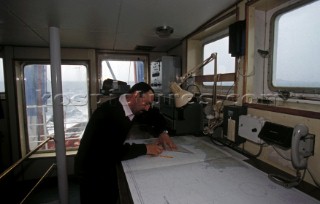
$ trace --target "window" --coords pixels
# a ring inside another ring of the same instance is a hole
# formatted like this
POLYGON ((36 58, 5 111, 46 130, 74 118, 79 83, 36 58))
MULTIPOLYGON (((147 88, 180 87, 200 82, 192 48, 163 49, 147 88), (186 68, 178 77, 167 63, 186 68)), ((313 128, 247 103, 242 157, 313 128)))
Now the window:
MULTIPOLYGON (((229 36, 226 36, 209 43, 204 45, 203 54, 203 60, 207 59, 212 53, 217 53, 217 74, 234 73, 235 71, 235 58, 230 55, 232 54, 229 54, 229 36)), ((203 74, 206 75, 213 75, 214 73, 214 61, 212 61, 203 67, 203 74)), ((220 82, 219 85, 224 85, 229 86, 233 85, 234 82, 220 82)), ((213 85, 213 82, 204 82, 204 85, 213 85)))
MULTIPOLYGON (((51 82, 51 74, 50 65, 46 64, 29 64, 23 67, 24 82, 25 109, 28 135, 27 137, 30 151, 38 145, 49 137, 54 136, 53 109, 51 82)), ((88 113, 89 107, 88 100, 87 67, 83 65, 61 65, 63 101, 64 127, 66 144, 67 149, 78 147, 82 134, 88 121, 88 113)), ((41 150, 51 150, 55 149, 54 142, 49 141, 41 150)))
POLYGON ((319 79, 320 73, 318 55, 320 44, 319 34, 320 32, 320 1, 308 1, 308 4, 296 4, 278 11, 272 16, 271 23, 271 38, 269 67, 270 71, 270 75, 268 76, 269 88, 274 91, 287 91, 299 93, 320 93, 320 83, 319 79))
POLYGON ((102 63, 102 81, 109 78, 110 79, 126 82, 127 84, 131 86, 138 82, 140 82, 144 81, 144 63, 141 61, 128 61, 108 60, 103 60, 102 63))
POLYGON ((0 93, 1 93, 5 92, 5 88, 4 77, 3 62, 3 58, 0 58, 0 93))
POLYGON ((102 54, 98 56, 100 67, 100 86, 102 87, 104 80, 111 79, 117 81, 121 81, 127 83, 130 87, 136 83, 146 81, 145 78, 148 74, 148 68, 147 64, 148 60, 147 56, 141 55, 134 55, 112 54, 102 54))

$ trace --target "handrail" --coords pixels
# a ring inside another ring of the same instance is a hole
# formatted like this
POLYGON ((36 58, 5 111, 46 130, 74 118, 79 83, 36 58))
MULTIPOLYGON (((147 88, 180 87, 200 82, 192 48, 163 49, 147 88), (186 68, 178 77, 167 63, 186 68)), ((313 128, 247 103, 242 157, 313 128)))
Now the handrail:
POLYGON ((56 164, 54 162, 42 176, 38 181, 28 193, 23 199, 20 203, 20 204, 24 203, 24 202, 35 189, 43 180, 54 168, 55 166, 56 168, 56 164))
POLYGON ((12 165, 4 171, 4 172, 0 174, 0 180, 4 177, 15 168, 26 159, 28 158, 35 152, 39 149, 50 140, 54 139, 52 138, 54 137, 50 137, 44 141, 40 144, 33 150, 31 151, 27 154, 12 165))

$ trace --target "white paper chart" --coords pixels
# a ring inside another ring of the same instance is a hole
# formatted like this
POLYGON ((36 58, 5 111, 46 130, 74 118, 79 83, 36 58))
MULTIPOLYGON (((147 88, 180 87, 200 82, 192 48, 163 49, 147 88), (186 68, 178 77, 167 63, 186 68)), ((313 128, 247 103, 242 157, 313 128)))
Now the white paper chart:
MULTIPOLYGON (((168 151, 164 151, 160 157, 143 156, 122 162, 133 200, 135 204, 235 204, 257 204, 281 204, 306 203, 311 204, 320 202, 312 197, 294 188, 288 189, 276 184, 269 180, 267 174, 253 167, 240 159, 225 151, 224 151, 200 138, 191 136, 172 137, 178 147, 178 152, 168 151)), ((149 143, 151 140, 132 140, 136 143, 149 143)))

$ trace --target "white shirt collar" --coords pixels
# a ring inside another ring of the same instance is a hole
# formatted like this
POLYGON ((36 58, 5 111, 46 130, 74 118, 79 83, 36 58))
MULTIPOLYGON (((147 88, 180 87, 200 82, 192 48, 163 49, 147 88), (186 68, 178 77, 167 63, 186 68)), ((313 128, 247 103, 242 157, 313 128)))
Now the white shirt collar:
POLYGON ((126 99, 126 94, 122 94, 119 98, 119 101, 122 105, 126 116, 132 121, 134 117, 134 115, 131 110, 126 99))

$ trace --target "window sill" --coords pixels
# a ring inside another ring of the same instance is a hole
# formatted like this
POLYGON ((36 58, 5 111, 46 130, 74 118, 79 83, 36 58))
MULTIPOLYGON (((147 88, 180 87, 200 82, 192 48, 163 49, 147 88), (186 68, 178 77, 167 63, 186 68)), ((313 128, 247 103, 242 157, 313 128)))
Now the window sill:
POLYGON ((317 119, 320 119, 320 112, 315 111, 315 110, 319 110, 319 105, 317 105, 317 108, 312 107, 307 108, 305 108, 309 106, 305 105, 304 109, 292 106, 290 107, 289 105, 285 106, 277 106, 273 104, 267 104, 249 103, 245 103, 244 106, 246 106, 249 108, 263 110, 280 113, 305 117, 317 119), (307 109, 312 109, 310 110, 305 110, 307 109))
MULTIPOLYGON (((28 158, 45 158, 56 157, 56 153, 54 152, 44 152, 40 153, 35 153, 28 158)), ((66 151, 66 156, 72 156, 76 155, 77 151, 78 150, 68 150, 70 151, 66 151)))

